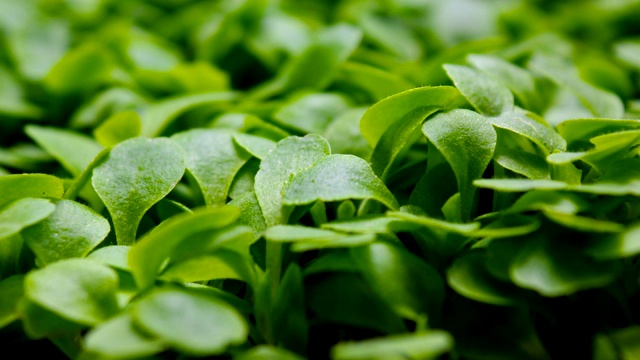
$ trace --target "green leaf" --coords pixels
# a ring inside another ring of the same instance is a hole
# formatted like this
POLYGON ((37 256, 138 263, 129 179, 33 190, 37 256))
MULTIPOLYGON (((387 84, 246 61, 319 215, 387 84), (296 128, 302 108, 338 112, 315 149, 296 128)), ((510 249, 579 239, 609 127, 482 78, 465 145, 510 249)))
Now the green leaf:
POLYGON ((43 199, 29 198, 23 198, 14 202, 3 208, 0 212, 0 240, 7 238, 20 232, 27 227, 42 221, 54 213, 56 207, 51 201, 43 199))
POLYGON ((640 224, 634 223, 622 232, 618 234, 592 239, 590 246, 586 249, 587 253, 596 259, 600 260, 604 260, 630 257, 640 253, 640 224))
POLYGON ((235 175, 249 158, 249 154, 236 147, 233 140, 233 134, 229 131, 213 129, 195 129, 173 135, 171 139, 181 146, 185 154, 186 169, 195 177, 199 184, 207 206, 222 205, 226 203, 228 192, 235 175))
POLYGON ((135 325, 130 314, 126 313, 106 321, 90 331, 84 338, 84 349, 88 357, 96 356, 115 359, 138 358, 155 354, 163 351, 166 345, 161 340, 150 337, 139 330, 135 325))
POLYGON ((32 271, 25 277, 25 296, 36 304, 68 320, 90 326, 103 322, 118 312, 118 304, 116 298, 116 292, 118 288, 118 277, 115 271, 105 266, 87 259, 69 259, 56 262, 42 269, 32 271))
POLYGON ((305 291, 302 272, 297 265, 291 264, 287 269, 283 277, 282 282, 274 301, 272 313, 273 319, 273 329, 278 343, 284 347, 297 353, 306 353, 307 347, 309 326, 306 312, 305 291))
POLYGON ((44 80, 44 85, 52 92, 59 95, 77 94, 93 90, 103 83, 109 80, 114 66, 111 55, 101 44, 89 42, 85 43, 72 49, 63 56, 57 64, 53 67, 44 80))
POLYGON ((250 349, 239 354, 232 359, 237 360, 302 360, 304 359, 295 354, 283 349, 274 346, 268 345, 259 345, 250 349))
POLYGON ((462 222, 470 219, 474 200, 475 188, 472 181, 480 178, 492 158, 496 144, 497 136, 495 131, 487 119, 471 111, 465 110, 455 110, 435 116, 424 124, 422 131, 444 157, 451 166, 456 176, 461 203, 460 210, 462 222))
POLYGON ((547 55, 538 54, 530 60, 529 65, 534 71, 542 74, 560 86, 564 86, 571 90, 589 110, 595 117, 614 118, 621 118, 624 113, 624 106, 621 100, 615 95, 609 92, 597 88, 581 79, 576 69, 561 58, 547 55))
POLYGON ((421 122, 428 116, 439 110, 446 108, 459 96, 459 92, 455 88, 449 87, 420 87, 422 88, 411 89, 384 99, 373 105, 363 116, 360 125, 361 132, 370 145, 375 148, 378 143, 386 132, 396 123, 410 123, 421 122))
POLYGON ((520 135, 530 140, 540 147, 547 154, 557 151, 564 151, 567 145, 565 140, 548 125, 533 118, 534 114, 518 111, 504 113, 499 116, 489 118, 494 127, 505 129, 520 135))
POLYGON ((510 89, 521 104, 527 109, 536 112, 540 107, 540 95, 537 94, 537 90, 536 82, 533 76, 530 72, 515 65, 499 57, 488 55, 471 54, 467 57, 467 61, 476 68, 481 70, 489 76, 494 77, 510 89))
POLYGON ((328 274, 315 282, 309 289, 307 296, 309 307, 319 318, 332 323, 349 325, 361 328, 373 329, 385 334, 403 332, 406 328, 401 318, 395 315, 389 304, 385 303, 376 292, 372 291, 358 274, 347 272, 339 272, 335 274, 328 274))
POLYGON ((129 252, 129 265, 139 287, 143 289, 152 285, 163 264, 177 246, 194 234, 208 230, 219 229, 231 224, 239 215, 238 209, 231 207, 214 207, 198 209, 191 213, 186 213, 175 216, 156 227, 133 246, 129 252))
POLYGON ((314 133, 323 134, 334 118, 344 112, 349 108, 349 104, 343 96, 337 94, 327 93, 312 93, 297 98, 281 107, 279 111, 274 114, 274 119, 280 124, 288 128, 294 129, 303 133, 314 133))
POLYGON ((176 349, 185 353, 200 356, 222 354, 230 345, 238 345, 244 342, 248 334, 248 329, 244 319, 235 309, 223 302, 213 297, 198 295, 186 291, 174 289, 160 289, 153 292, 138 301, 133 308, 132 312, 134 324, 176 349))
POLYGON ((604 135, 609 133, 630 130, 634 130, 640 128, 640 120, 612 119, 591 119, 573 119, 564 121, 557 126, 557 131, 567 142, 571 146, 575 147, 589 145, 589 140, 597 136, 604 135))
POLYGON ((0 292, 3 296, 0 300, 0 329, 20 318, 19 303, 23 299, 24 291, 24 275, 15 275, 0 281, 0 292))
POLYGON ((276 147, 276 142, 267 138, 262 137, 248 134, 244 133, 237 133, 233 135, 233 140, 241 147, 255 157, 262 160, 276 147))
POLYGON ((370 283, 372 287, 399 315, 409 319, 417 320, 427 314, 431 322, 436 322, 442 311, 441 307, 444 300, 444 283, 437 271, 429 264, 402 248, 381 242, 351 249, 352 259, 360 268, 365 279, 370 283))
POLYGON ((287 182, 298 173, 312 166, 325 157, 330 153, 329 145, 324 139, 317 135, 308 135, 302 138, 298 137, 289 137, 279 142, 276 148, 261 162, 259 170, 255 178, 255 193, 263 213, 267 227, 284 223, 288 217, 283 208, 282 192, 287 182))
POLYGON ((327 202, 351 199, 374 199, 391 209, 397 209, 399 206, 393 195, 380 179, 376 177, 368 163, 364 160, 352 155, 337 154, 328 156, 319 161, 311 167, 293 176, 291 180, 283 189, 284 197, 282 202, 286 205, 302 205, 311 203, 319 200, 327 202))
POLYGON ((393 95, 410 89, 415 87, 412 83, 397 74, 362 63, 347 61, 341 65, 337 77, 337 83, 343 83, 349 87, 356 87, 368 93, 372 100, 376 102, 393 95))
POLYGON ((160 135, 164 129, 182 113, 193 108, 204 105, 221 103, 223 104, 233 100, 237 97, 237 94, 232 92, 213 92, 207 93, 182 96, 168 99, 162 101, 148 106, 144 109, 141 115, 141 135, 151 137, 160 135))
POLYGON ((128 110, 116 113, 103 122, 102 124, 93 131, 94 136, 99 143, 106 147, 112 147, 125 140, 139 136, 141 131, 141 120, 136 112, 128 110))
POLYGON ((117 269, 125 270, 129 271, 128 258, 129 250, 132 248, 128 246, 114 245, 107 246, 101 247, 92 252, 88 256, 88 258, 97 262, 113 267, 117 269))
POLYGON ((266 230, 265 237, 266 239, 273 242, 288 242, 292 243, 291 251, 304 251, 331 248, 354 247, 373 242, 376 238, 373 234, 369 233, 354 235, 336 232, 329 230, 296 225, 276 225, 266 230))
POLYGON ((161 279, 183 282, 192 282, 205 281, 217 279, 235 279, 243 281, 252 286, 255 286, 255 270, 252 266, 252 259, 242 255, 237 252, 225 249, 220 249, 211 254, 206 254, 192 257, 178 262, 169 264, 166 269, 162 272, 161 279))
POLYGON ((534 290, 547 297, 554 297, 572 294, 580 290, 605 286, 612 282, 618 275, 620 268, 618 262, 597 262, 577 252, 574 246, 542 235, 528 239, 520 245, 520 249, 513 260, 509 268, 509 274, 514 283, 521 287, 534 290))
POLYGON ((560 190, 568 187, 568 184, 564 182, 551 180, 541 179, 481 179, 473 181, 473 185, 480 188, 486 188, 504 192, 526 192, 532 190, 560 190))
POLYGON ((514 107, 514 98, 509 89, 498 80, 485 74, 484 72, 476 70, 466 66, 446 64, 443 67, 456 86, 474 108, 480 113, 487 116, 498 116, 512 111, 514 107))
POLYGON ((38 81, 43 79, 51 70, 54 66, 64 55, 70 45, 71 35, 67 23, 61 19, 51 18, 41 16, 37 18, 32 18, 16 27, 6 38, 6 49, 17 66, 18 72, 27 79, 31 81, 38 81), (27 23, 33 24, 34 20, 38 26, 29 26, 27 23), (43 57, 42 54, 48 54, 43 57))
POLYGON ((332 359, 337 360, 371 360, 394 359, 403 359, 407 358, 416 359, 435 359, 452 349, 454 340, 450 334, 441 330, 432 330, 425 332, 419 332, 408 334, 402 334, 385 337, 371 339, 355 342, 346 342, 340 343, 333 347, 331 351, 332 359))
POLYGON ((103 148, 99 143, 88 137, 72 131, 49 127, 42 127, 34 125, 28 125, 25 130, 28 135, 38 143, 41 147, 55 158, 68 171, 74 176, 78 176, 91 162, 103 148))
POLYGON ((184 170, 184 163, 182 151, 174 142, 165 138, 150 139, 142 138, 134 138, 123 142, 114 147, 105 161, 93 170, 92 183, 94 188, 105 204, 113 220, 116 236, 120 245, 129 245, 135 242, 138 225, 146 211, 170 192, 182 177, 184 170))
POLYGON ((363 107, 349 109, 336 117, 329 125, 325 131, 324 136, 331 146, 332 153, 339 154, 350 154, 358 156, 364 159, 369 159, 372 149, 363 136, 360 131, 360 120, 367 109, 363 107))
POLYGON ((84 257, 106 237, 110 230, 110 226, 107 220, 94 212, 89 208, 76 202, 68 200, 60 200, 56 202, 55 211, 46 219, 28 228, 23 231, 23 238, 42 264, 46 264, 71 257, 84 257))
POLYGON ((485 263, 488 259, 480 253, 477 253, 470 252, 456 259, 447 271, 447 283, 458 293, 468 298, 481 302, 495 305, 506 306, 514 305, 518 303, 517 292, 515 292, 513 286, 507 283, 504 283, 493 277, 486 268, 485 263))

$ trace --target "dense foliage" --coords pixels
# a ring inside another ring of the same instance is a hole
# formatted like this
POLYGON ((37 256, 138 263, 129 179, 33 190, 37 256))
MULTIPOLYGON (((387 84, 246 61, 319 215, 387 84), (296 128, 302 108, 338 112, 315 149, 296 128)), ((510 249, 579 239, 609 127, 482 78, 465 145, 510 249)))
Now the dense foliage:
POLYGON ((279 359, 639 359, 640 351, 640 1, 358 0, 125 0, 0 0, 0 341, 2 352, 30 356, 47 351, 47 358, 102 359, 183 359, 195 357, 246 360, 279 359))

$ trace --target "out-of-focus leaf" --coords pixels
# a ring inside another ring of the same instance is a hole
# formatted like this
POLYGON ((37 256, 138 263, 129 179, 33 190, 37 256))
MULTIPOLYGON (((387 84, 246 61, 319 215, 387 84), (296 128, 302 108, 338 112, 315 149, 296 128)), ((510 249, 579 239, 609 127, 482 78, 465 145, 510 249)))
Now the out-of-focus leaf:
POLYGON ((25 296, 31 301, 43 307, 68 320, 87 325, 96 325, 106 320, 117 313, 119 309, 116 298, 116 293, 118 286, 118 278, 115 271, 105 266, 87 259, 69 259, 59 261, 41 269, 30 272, 25 278, 25 296))
POLYGON ((51 215, 55 210, 55 205, 50 201, 45 199, 29 198, 23 198, 11 203, 0 211, 0 240, 9 237, 18 233, 27 227, 42 221, 51 215))
POLYGON ((337 344, 332 350, 332 359, 337 360, 367 360, 412 358, 421 359, 435 359, 439 356, 449 351, 453 348, 454 340, 450 334, 441 330, 431 330, 431 331, 397 335, 381 338, 376 338, 355 342, 345 342, 337 344))
POLYGON ((34 125, 28 125, 25 130, 28 135, 38 143, 41 147, 55 158, 68 171, 74 176, 78 176, 91 162, 103 148, 101 145, 94 140, 84 135, 68 130, 50 127, 42 127, 34 125))
POLYGON ((227 347, 244 342, 248 334, 248 328, 243 318, 235 309, 223 302, 213 297, 193 294, 189 292, 175 289, 162 289, 156 290, 139 300, 132 309, 133 323, 163 342, 174 348, 186 353, 201 356, 219 354, 225 351, 227 347))
POLYGON ((513 96, 508 88, 497 80, 480 71, 465 66, 457 65, 447 64, 443 66, 449 76, 460 91, 474 107, 480 113, 487 116, 498 116, 512 111, 514 106, 514 101, 513 96))

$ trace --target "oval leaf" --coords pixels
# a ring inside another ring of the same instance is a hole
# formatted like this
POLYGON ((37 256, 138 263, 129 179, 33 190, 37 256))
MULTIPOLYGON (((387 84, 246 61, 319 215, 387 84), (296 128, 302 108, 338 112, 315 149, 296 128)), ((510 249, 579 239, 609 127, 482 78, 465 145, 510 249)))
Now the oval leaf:
POLYGON ((107 220, 86 206, 70 200, 61 200, 56 203, 55 211, 45 220, 23 231, 23 238, 41 262, 45 264, 72 257, 84 257, 107 236, 110 230, 110 226, 107 220))
POLYGON ((422 131, 444 157, 451 166, 456 176, 461 203, 460 207, 461 219, 466 222, 470 219, 475 190, 473 186, 473 181, 482 177, 483 172, 491 160, 496 146, 497 136, 493 127, 487 119, 474 112, 466 110, 455 110, 445 113, 439 114, 424 124, 422 131))
POLYGON ((25 295, 28 299, 41 306, 66 319, 85 325, 95 325, 106 320, 118 312, 118 305, 116 297, 116 292, 118 288, 118 276, 114 270, 90 260, 82 259, 69 259, 54 263, 44 268, 29 272, 25 279, 25 295))
POLYGON ((143 138, 134 138, 123 142, 114 147, 106 160, 93 170, 92 185, 105 204, 113 220, 118 244, 123 245, 129 245, 135 242, 138 225, 144 214, 150 207, 163 198, 171 191, 182 177, 184 170, 184 166, 182 150, 171 140, 164 138, 151 139, 143 138))
POLYGON ((328 156, 310 168, 297 174, 283 189, 284 195, 283 204, 288 205, 299 205, 308 204, 319 200, 327 202, 351 199, 375 199, 391 209, 397 209, 399 206, 393 195, 376 175, 366 161, 353 155, 336 154, 328 156))
POLYGON ((233 308, 229 305, 212 297, 207 297, 178 290, 165 289, 155 291, 139 301, 133 309, 134 323, 181 352, 201 356, 219 354, 225 351, 228 346, 243 343, 248 335, 248 328, 242 316, 233 308))

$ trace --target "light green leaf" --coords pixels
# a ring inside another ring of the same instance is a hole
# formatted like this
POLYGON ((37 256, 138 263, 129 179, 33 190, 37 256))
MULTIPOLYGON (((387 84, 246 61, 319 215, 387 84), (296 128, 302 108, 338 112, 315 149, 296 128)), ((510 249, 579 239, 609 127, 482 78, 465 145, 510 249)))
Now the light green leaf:
POLYGON ((393 95, 410 89, 416 87, 407 80, 392 72, 387 71, 362 63, 347 61, 341 65, 337 78, 337 83, 343 83, 347 86, 352 87, 354 86, 367 92, 372 100, 376 102, 393 95))
POLYGON ((112 149, 107 159, 94 169, 92 179, 93 187, 105 204, 113 220, 118 244, 123 245, 130 245, 135 242, 138 225, 143 216, 151 206, 166 196, 175 186, 182 177, 184 170, 184 163, 182 150, 178 145, 166 138, 149 139, 145 138, 134 138, 122 142, 112 149))
POLYGON ((244 133, 237 133, 233 135, 233 140, 241 147, 255 157, 261 160, 265 158, 276 146, 276 142, 267 138, 262 137, 248 134, 244 133))
POLYGON ((42 264, 46 264, 68 258, 85 256, 106 237, 110 230, 110 226, 107 220, 82 204, 68 200, 60 200, 56 202, 55 211, 46 219, 28 228, 23 231, 23 238, 42 264))
POLYGON ((590 118, 588 119, 573 119, 564 121, 557 126, 557 131, 567 142, 571 146, 581 147, 589 144, 589 140, 597 136, 608 134, 614 132, 629 130, 634 130, 640 128, 640 120, 614 119, 600 119, 590 118))
POLYGON ((473 181, 482 177, 483 172, 492 159, 497 139, 497 135, 490 122, 485 118, 474 112, 466 110, 454 110, 436 116, 424 124, 422 131, 444 157, 451 166, 456 176, 458 188, 460 195, 460 212, 462 221, 468 221, 471 216, 472 207, 474 200, 475 189, 473 181))
MULTIPOLYGON (((362 118, 360 125, 361 133, 374 149, 383 136, 394 124, 411 123, 421 122, 428 116, 439 110, 446 108, 459 96, 459 92, 455 88, 442 86, 444 87, 424 87, 408 90, 381 100, 368 109, 362 118)), ((395 127, 401 128, 400 124, 395 127)))
POLYGON ((591 218, 592 217, 581 216, 548 210, 543 210, 544 215, 549 219, 554 222, 575 231, 593 232, 600 233, 614 233, 624 231, 624 226, 621 224, 609 221, 591 218))
POLYGON ((0 207, 1 207, 15 200, 25 197, 38 197, 61 198, 64 192, 63 183, 61 179, 51 175, 33 173, 35 174, 19 174, 5 175, 0 177, 0 207))
POLYGON ((150 337, 139 330, 134 324, 130 314, 124 313, 105 322, 90 331, 84 338, 84 350, 87 354, 87 358, 97 356, 112 359, 125 359, 138 358, 155 354, 163 351, 166 346, 161 340, 150 337))
POLYGON ((287 215, 283 208, 283 197, 282 193, 286 184, 290 181, 293 176, 312 166, 325 157, 330 153, 329 145, 323 138, 317 135, 308 135, 302 138, 298 137, 290 137, 280 141, 275 149, 261 162, 259 170, 255 178, 255 193, 263 213, 266 225, 271 226, 286 222, 287 215))
POLYGON ((534 71, 542 74, 562 87, 568 87, 592 113, 595 117, 616 118, 621 118, 624 113, 624 106, 619 97, 612 93, 597 88, 581 79, 575 67, 556 56, 537 54, 530 60, 529 65, 534 71))
POLYGON ((23 198, 4 207, 0 213, 0 240, 11 236, 17 234, 25 228, 42 221, 51 215, 55 210, 55 205, 49 200, 33 198, 23 198))
POLYGON ((311 203, 319 200, 327 202, 351 199, 374 199, 391 209, 397 209, 399 205, 391 193, 380 179, 376 177, 368 163, 364 160, 352 155, 337 154, 328 156, 319 161, 310 168, 295 175, 283 189, 284 197, 282 202, 286 205, 302 205, 311 203))
POLYGON ((525 176, 530 179, 548 179, 550 176, 549 166, 544 158, 529 152, 511 149, 503 149, 499 143, 493 158, 495 162, 506 169, 525 176))
POLYGON ((333 120, 337 116, 346 111, 349 107, 347 100, 341 95, 329 93, 311 93, 295 99, 281 107, 279 111, 274 114, 274 119, 280 124, 288 128, 294 129, 303 133, 315 133, 320 134, 324 133, 328 126, 333 120))
MULTIPOLYGON (((444 221, 426 216, 418 215, 403 211, 391 211, 386 214, 392 219, 394 219, 399 222, 401 221, 405 226, 409 225, 418 228, 425 228, 461 234, 469 234, 474 232, 478 228, 479 224, 477 223, 467 223, 463 224, 444 221)), ((392 224, 399 228, 401 225, 392 224)))
POLYGON ((25 296, 31 301, 68 320, 87 325, 96 325, 106 320, 117 313, 119 309, 116 298, 116 292, 118 288, 118 276, 114 270, 90 260, 82 259, 68 259, 59 261, 41 269, 29 272, 25 279, 25 296))
POLYGON ((331 146, 332 153, 337 154, 350 154, 358 156, 364 159, 369 159, 372 149, 360 131, 360 120, 367 109, 365 106, 348 110, 338 116, 330 123, 325 132, 324 136, 331 146))
POLYGON ((444 283, 440 276, 435 269, 420 258, 397 246, 381 242, 351 249, 352 259, 359 267, 363 275, 377 293, 401 316, 408 319, 417 320, 425 315, 429 317, 431 321, 436 321, 441 314, 444 297, 444 283))
POLYGON ((152 285, 162 265, 177 246, 194 234, 208 230, 218 229, 230 225, 239 216, 239 210, 232 207, 214 207, 198 209, 191 213, 186 213, 175 216, 159 225, 132 247, 129 252, 129 266, 139 287, 144 289, 152 285))
POLYGON ((233 133, 224 130, 210 129, 195 129, 173 135, 171 139, 181 146, 185 154, 186 167, 198 182, 207 206, 222 205, 226 203, 228 192, 235 175, 250 157, 248 153, 236 147, 233 140, 233 133))
POLYGON ((346 342, 340 343, 333 347, 331 351, 333 360, 371 360, 394 359, 406 359, 406 358, 427 360, 436 358, 452 349, 454 341, 450 334, 441 330, 432 330, 425 332, 419 332, 407 334, 403 334, 371 339, 355 342, 346 342))
POLYGON ((537 93, 536 81, 530 72, 515 65, 499 57, 488 55, 472 54, 467 56, 467 61, 476 68, 481 70, 486 74, 495 78, 508 87, 523 106, 527 109, 535 112, 540 108, 540 97, 537 93))
POLYGON ((141 120, 137 113, 128 109, 127 111, 118 112, 107 119, 98 127, 93 132, 94 136, 99 143, 106 147, 112 147, 125 140, 139 136, 141 131, 141 120))
POLYGON ((141 135, 151 137, 160 135, 165 128, 182 113, 193 108, 204 105, 221 103, 223 104, 236 99, 237 94, 233 92, 212 92, 210 93, 188 95, 167 99, 157 103, 152 104, 143 109, 141 116, 141 135))
POLYGON ((87 258, 103 264, 108 265, 117 269, 125 270, 129 270, 128 259, 129 250, 132 248, 128 246, 116 245, 108 245, 100 248, 90 253, 87 258))
POLYGON ((96 88, 104 82, 110 80, 112 70, 115 67, 110 53, 99 43, 86 42, 79 46, 72 49, 63 56, 55 65, 44 79, 44 85, 52 92, 58 95, 64 95, 77 94, 90 91, 96 88))
POLYGON ((0 281, 0 294, 2 294, 2 298, 0 300, 0 329, 20 318, 19 303, 23 299, 24 291, 24 275, 15 275, 0 281))
POLYGON ((593 239, 590 246, 586 250, 589 255, 599 260, 603 260, 630 257, 640 253, 640 223, 634 223, 622 232, 618 234, 593 239))
POLYGON ((473 185, 480 188, 486 188, 504 192, 526 192, 532 190, 560 190, 568 187, 568 184, 564 182, 551 180, 541 179, 481 179, 473 181, 473 185))
POLYGON ((376 238, 374 234, 370 233, 351 235, 328 230, 297 225, 277 225, 267 229, 265 236, 267 240, 275 242, 288 242, 292 243, 291 250, 298 252, 321 249, 351 247, 358 246, 373 242, 376 238))
POLYGON ((508 113, 512 111, 514 107, 514 100, 513 96, 508 88, 495 78, 489 76, 483 72, 466 66, 449 64, 445 64, 443 67, 458 89, 478 112, 487 116, 498 116, 504 113, 508 113))
POLYGON ((56 159, 68 171, 74 176, 78 176, 91 162, 104 147, 87 136, 68 130, 50 127, 42 127, 34 125, 30 125, 25 128, 26 133, 33 139, 46 151, 56 159))
POLYGON ((14 29, 6 37, 6 47, 10 55, 17 66, 18 72, 24 77, 32 81, 38 81, 43 79, 63 56, 68 49, 71 39, 71 35, 67 23, 61 19, 49 17, 30 18, 27 23, 24 23, 14 29), (33 26, 27 24, 33 24, 34 20, 37 25, 33 26))
POLYGON ((519 111, 504 113, 499 116, 489 118, 490 122, 496 127, 508 130, 515 133, 523 136, 535 143, 544 151, 548 154, 557 151, 564 151, 566 148, 566 141, 550 127, 532 118, 533 114, 519 111))
POLYGON ((256 278, 255 270, 252 266, 252 259, 246 257, 237 252, 226 249, 219 249, 211 254, 205 254, 189 258, 178 262, 174 264, 170 263, 162 273, 161 278, 167 280, 183 282, 192 282, 205 281, 217 279, 234 279, 241 280, 252 286, 255 285, 256 278))
POLYGON ((241 315, 229 305, 213 297, 198 295, 178 289, 161 289, 150 293, 135 304, 132 312, 134 324, 181 352, 198 356, 221 354, 231 345, 238 345, 244 342, 248 334, 248 327, 241 315))

